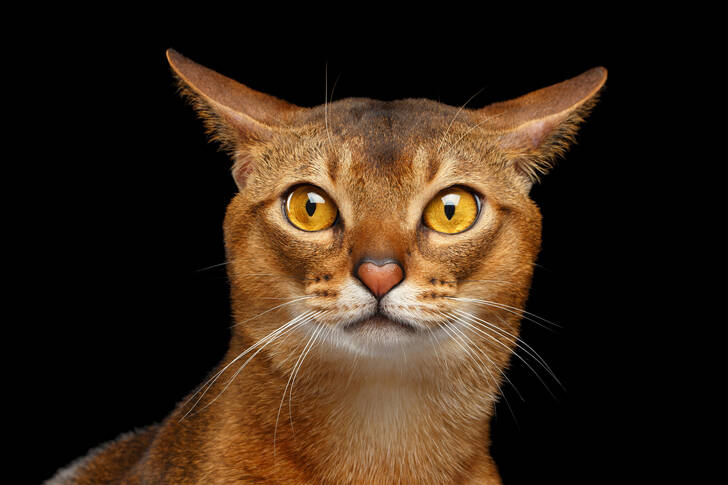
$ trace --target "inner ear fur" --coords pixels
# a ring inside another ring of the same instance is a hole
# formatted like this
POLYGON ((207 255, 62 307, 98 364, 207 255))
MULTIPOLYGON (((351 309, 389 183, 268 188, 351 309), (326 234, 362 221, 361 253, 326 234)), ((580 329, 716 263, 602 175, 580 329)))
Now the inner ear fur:
POLYGON ((253 158, 250 149, 253 145, 271 138, 278 131, 285 130, 295 113, 303 109, 272 96, 258 92, 214 71, 194 62, 170 48, 165 54, 178 82, 181 94, 189 101, 202 119, 211 138, 233 157, 233 176, 238 187, 243 189, 246 179, 252 168, 253 158))
POLYGON ((577 130, 597 101, 599 93, 607 79, 607 70, 602 67, 595 67, 575 77, 557 84, 538 90, 512 100, 495 103, 476 111, 482 119, 487 131, 495 136, 498 143, 506 153, 509 163, 519 173, 528 189, 542 175, 549 171, 558 157, 562 155, 574 141, 577 130))

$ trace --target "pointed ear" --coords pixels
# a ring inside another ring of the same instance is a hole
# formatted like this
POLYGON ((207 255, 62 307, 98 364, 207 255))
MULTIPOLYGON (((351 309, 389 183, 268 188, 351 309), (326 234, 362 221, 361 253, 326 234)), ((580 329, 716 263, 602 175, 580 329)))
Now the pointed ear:
POLYGON ((286 130, 286 126, 301 108, 271 96, 253 90, 235 81, 190 60, 172 49, 167 49, 167 58, 179 83, 181 94, 189 100, 203 120, 212 139, 220 143, 223 149, 231 153, 234 160, 233 175, 240 190, 244 187, 247 176, 251 171, 254 158, 250 149, 257 142, 264 142, 272 137, 276 132, 286 130))
POLYGON ((579 126, 596 102, 598 95, 606 80, 607 70, 602 67, 596 67, 576 77, 512 100, 493 104, 478 110, 487 131, 492 131, 508 156, 509 162, 519 173, 527 190, 538 180, 538 176, 547 172, 553 165, 557 157, 562 155, 573 141, 579 126))

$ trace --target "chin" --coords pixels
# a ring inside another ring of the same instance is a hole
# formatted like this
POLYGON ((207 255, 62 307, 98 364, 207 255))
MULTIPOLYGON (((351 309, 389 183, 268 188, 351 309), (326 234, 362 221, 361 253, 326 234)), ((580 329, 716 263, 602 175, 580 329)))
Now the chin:
POLYGON ((414 322, 388 316, 380 312, 338 326, 336 340, 347 350, 356 354, 389 359, 401 359, 420 352, 424 343, 431 352, 431 341, 434 335, 429 328, 414 322))

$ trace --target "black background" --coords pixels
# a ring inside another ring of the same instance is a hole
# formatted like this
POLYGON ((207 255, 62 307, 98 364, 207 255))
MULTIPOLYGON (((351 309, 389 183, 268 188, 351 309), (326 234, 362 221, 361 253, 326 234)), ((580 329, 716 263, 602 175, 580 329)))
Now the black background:
POLYGON ((230 321, 225 269, 203 269, 224 261, 221 225, 226 205, 235 192, 227 157, 207 142, 200 122, 177 95, 163 52, 169 47, 249 86, 303 106, 321 104, 336 82, 333 99, 360 96, 384 99, 427 97, 458 106, 484 87, 469 106, 479 107, 564 80, 599 64, 610 69, 605 93, 564 161, 531 192, 544 214, 544 243, 527 309, 562 326, 553 333, 526 322, 522 337, 549 362, 565 389, 540 371, 553 396, 525 365, 515 362, 508 374, 523 398, 510 385, 494 419, 492 451, 506 483, 716 483, 726 479, 726 310, 725 6, 710 9, 620 6, 499 9, 450 5, 412 7, 399 13, 371 5, 333 14, 344 6, 317 11, 238 12, 202 6, 163 16, 150 11, 42 11, 6 19, 24 24, 23 35, 6 45, 5 118, 14 126, 6 132, 5 201, 6 259, 3 437, 13 448, 0 482, 37 483, 88 449, 131 429, 160 421, 225 353, 230 321))

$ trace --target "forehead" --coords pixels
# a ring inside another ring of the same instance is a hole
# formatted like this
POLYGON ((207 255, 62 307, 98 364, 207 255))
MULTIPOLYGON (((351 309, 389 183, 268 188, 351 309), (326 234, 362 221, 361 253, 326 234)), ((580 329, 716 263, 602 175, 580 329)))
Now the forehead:
POLYGON ((427 147, 436 136, 442 132, 438 120, 444 118, 443 114, 428 108, 426 104, 420 105, 404 102, 385 102, 362 100, 330 106, 330 113, 325 114, 329 133, 340 145, 329 155, 327 168, 332 179, 339 186, 346 189, 352 199, 366 199, 367 204, 380 204, 392 209, 392 205, 409 196, 415 188, 426 182, 426 174, 430 160, 427 147))
POLYGON ((464 183, 475 178, 492 178, 498 167, 497 147, 482 132, 481 120, 470 111, 423 99, 411 99, 387 102, 354 99, 328 105, 328 112, 323 113, 328 137, 337 142, 344 156, 330 157, 328 166, 333 178, 379 185, 390 192, 407 189, 416 190, 440 177, 464 183))
POLYGON ((356 183, 365 181, 371 185, 382 185, 394 190, 420 185, 431 180, 446 161, 453 155, 450 151, 452 140, 449 136, 474 126, 470 113, 429 100, 415 99, 385 102, 366 99, 348 99, 323 107, 323 119, 327 138, 334 151, 328 157, 327 168, 333 180, 340 183, 348 181, 356 183))
POLYGON ((465 184, 497 175, 496 163, 491 167, 490 145, 477 130, 479 122, 469 111, 422 99, 399 100, 387 102, 352 98, 306 110, 296 122, 298 128, 296 137, 284 135, 266 151, 274 161, 260 165, 258 185, 265 191, 282 189, 296 183, 312 183, 332 192, 345 192, 352 203, 364 203, 392 207, 420 192, 426 187, 465 184))
POLYGON ((452 107, 424 99, 413 99, 384 102, 366 99, 347 99, 323 107, 323 114, 328 136, 333 136, 346 141, 351 150, 361 155, 362 163, 367 163, 371 169, 386 169, 408 159, 416 149, 443 135, 448 122, 454 121, 459 112, 452 107))

